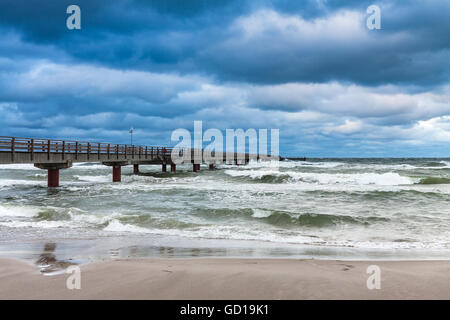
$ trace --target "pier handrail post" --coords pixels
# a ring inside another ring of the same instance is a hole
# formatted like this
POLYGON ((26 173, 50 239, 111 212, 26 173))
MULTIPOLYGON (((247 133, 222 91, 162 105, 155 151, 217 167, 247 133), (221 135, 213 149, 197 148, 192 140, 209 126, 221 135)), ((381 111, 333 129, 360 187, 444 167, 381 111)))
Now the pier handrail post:
POLYGON ((148 159, 148 146, 146 146, 145 149, 145 159, 148 159))
POLYGON ((101 143, 98 143, 98 160, 100 160, 100 155, 101 143))
POLYGON ((15 159, 15 138, 13 138, 15 137, 11 138, 11 157, 13 163, 15 159))
POLYGON ((52 141, 48 140, 47 145, 47 155, 48 161, 50 160, 51 146, 51 142, 52 141))
POLYGON ((65 156, 65 141, 62 141, 62 160, 64 160, 65 156))
POLYGON ((76 142, 75 145, 75 150, 76 148, 75 153, 75 160, 78 160, 78 148, 79 150, 78 142, 76 142))
POLYGON ((87 160, 90 160, 90 151, 91 149, 89 141, 87 144, 87 160))
POLYGON ((116 148, 116 158, 119 159, 119 146, 117 143, 116 148))
POLYGON ((31 148, 30 153, 32 163, 34 160, 34 139, 31 139, 31 146, 30 146, 31 148))
POLYGON ((108 144, 107 149, 107 159, 110 159, 110 144, 108 144))

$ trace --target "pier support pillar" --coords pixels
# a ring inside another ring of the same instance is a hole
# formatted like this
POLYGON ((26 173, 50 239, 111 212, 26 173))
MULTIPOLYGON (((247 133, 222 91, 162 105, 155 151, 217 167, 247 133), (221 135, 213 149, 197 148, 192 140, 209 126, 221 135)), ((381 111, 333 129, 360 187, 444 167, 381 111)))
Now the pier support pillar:
POLYGON ((166 164, 162 164, 162 172, 167 172, 167 165, 166 164))
POLYGON ((171 172, 174 173, 176 172, 176 164, 173 164, 172 162, 171 167, 171 172))
POLYGON ((139 172, 139 165, 138 164, 134 164, 133 167, 133 172, 134 174, 138 174, 139 172))
POLYGON ((109 161, 105 162, 102 162, 103 165, 110 166, 112 167, 113 174, 112 181, 115 182, 121 182, 121 167, 129 164, 128 161, 109 161))
POLYGON ((215 169, 214 163, 210 163, 209 166, 209 170, 211 170, 211 171, 215 169))
POLYGON ((195 164, 194 162, 193 167, 193 172, 197 172, 200 171, 200 164, 195 164))
POLYGON ((113 182, 121 182, 121 166, 113 166, 113 182))
POLYGON ((38 168, 43 169, 48 171, 48 175, 47 184, 49 188, 52 188, 59 187, 59 170, 62 169, 70 168, 72 165, 72 161, 69 160, 65 162, 55 163, 35 163, 34 166, 38 168))
POLYGON ((59 169, 48 169, 48 187, 59 187, 59 169))

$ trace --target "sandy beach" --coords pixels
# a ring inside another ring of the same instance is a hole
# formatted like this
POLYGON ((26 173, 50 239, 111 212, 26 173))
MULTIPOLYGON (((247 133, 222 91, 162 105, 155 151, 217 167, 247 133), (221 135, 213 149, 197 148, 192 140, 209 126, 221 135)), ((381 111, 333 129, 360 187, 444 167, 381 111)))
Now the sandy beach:
POLYGON ((116 260, 92 263, 81 266, 81 289, 68 290, 65 283, 70 274, 61 274, 50 276, 42 275, 36 267, 25 262, 11 259, 0 259, 0 299, 450 299, 450 261, 343 261, 321 260, 267 259, 197 259, 158 259, 116 260), (381 270, 381 289, 368 290, 366 283, 367 279, 370 275, 366 273, 368 265, 378 265, 381 270))

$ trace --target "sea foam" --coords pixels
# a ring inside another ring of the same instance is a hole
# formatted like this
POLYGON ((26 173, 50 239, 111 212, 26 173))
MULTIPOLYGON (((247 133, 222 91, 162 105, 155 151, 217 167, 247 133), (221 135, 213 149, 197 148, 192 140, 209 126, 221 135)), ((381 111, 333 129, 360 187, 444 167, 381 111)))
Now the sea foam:
POLYGON ((35 207, 22 206, 8 205, 0 205, 0 217, 33 217, 37 215, 40 211, 40 209, 35 207))
POLYGON ((320 183, 318 184, 344 184, 367 185, 384 185, 389 186, 414 184, 415 182, 412 178, 404 176, 394 172, 380 173, 354 173, 350 174, 336 173, 312 173, 289 171, 267 170, 226 170, 225 174, 235 177, 248 177, 252 179, 261 179, 268 176, 279 177, 286 177, 287 182, 320 183))

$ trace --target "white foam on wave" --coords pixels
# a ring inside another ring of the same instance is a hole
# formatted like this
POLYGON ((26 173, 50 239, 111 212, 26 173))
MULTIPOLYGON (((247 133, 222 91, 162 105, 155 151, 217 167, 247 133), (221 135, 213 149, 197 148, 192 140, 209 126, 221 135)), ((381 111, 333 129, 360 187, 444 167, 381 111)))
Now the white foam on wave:
POLYGON ((0 166, 0 170, 41 170, 38 168, 34 167, 34 164, 3 164, 1 165, 0 166))
POLYGON ((297 162, 277 161, 260 161, 250 160, 249 163, 244 166, 239 166, 233 165, 232 167, 245 169, 250 168, 280 168, 278 167, 287 168, 293 168, 299 165, 298 164, 297 162))
POLYGON ((277 177, 288 176, 292 182, 316 183, 323 184, 338 184, 375 185, 385 185, 389 186, 398 185, 407 185, 416 183, 412 178, 402 176, 395 172, 381 173, 358 173, 348 174, 338 173, 334 174, 328 173, 312 173, 288 171, 268 170, 226 170, 225 173, 234 177, 249 177, 253 179, 260 179, 265 176, 275 176, 277 177))
POLYGON ((102 164, 98 163, 99 164, 95 163, 84 162, 80 163, 76 163, 69 169, 72 170, 111 170, 111 168, 102 164))
POLYGON ((5 226, 11 228, 38 228, 43 229, 64 228, 78 228, 79 226, 73 224, 72 222, 68 221, 8 221, 6 222, 0 222, 0 225, 5 226))
POLYGON ((79 209, 75 210, 72 209, 68 212, 71 217, 71 220, 76 222, 82 224, 102 225, 107 223, 111 223, 111 221, 118 221, 115 219, 122 217, 137 217, 137 215, 124 214, 116 212, 100 213, 89 213, 85 211, 79 209))
POLYGON ((340 167, 346 165, 345 163, 339 162, 313 162, 304 161, 300 162, 295 162, 296 166, 305 167, 309 167, 328 168, 333 168, 340 167))
MULTIPOLYGON (((122 224, 116 219, 125 216, 129 217, 137 215, 126 215, 119 213, 89 213, 83 210, 76 208, 68 208, 70 209, 55 207, 47 207, 44 209, 49 209, 66 213, 70 216, 70 220, 46 220, 38 221, 30 219, 31 220, 25 220, 21 219, 4 221, 0 222, 0 225, 12 228, 36 228, 41 229, 64 228, 68 228, 72 229, 77 228, 83 228, 108 224, 107 231, 109 230, 113 231, 115 227, 117 232, 121 230, 118 224, 122 224)), ((32 218, 37 216, 41 210, 41 209, 35 207, 21 206, 10 206, 0 205, 0 217, 15 218, 19 217, 28 218, 32 218)), ((140 227, 129 226, 131 227, 124 227, 122 231, 134 232, 138 232, 140 227)))
POLYGON ((269 210, 255 209, 252 209, 253 212, 252 217, 257 218, 264 218, 268 217, 273 213, 269 210))
POLYGON ((350 247, 366 249, 427 249, 434 248, 436 249, 449 248, 448 241, 419 241, 407 242, 379 241, 368 241, 363 239, 339 240, 326 237, 314 236, 310 236, 299 233, 287 232, 279 233, 279 230, 263 228, 251 227, 240 225, 207 225, 195 228, 195 230, 186 229, 182 230, 174 229, 168 229, 146 228, 128 224, 123 224, 117 220, 112 220, 107 227, 102 230, 106 231, 124 233, 133 233, 183 237, 194 239, 214 239, 235 240, 258 241, 286 244, 316 245, 326 247, 350 247))
POLYGON ((6 179, 0 179, 0 187, 7 187, 15 185, 43 185, 44 183, 42 182, 30 180, 24 180, 6 179))
MULTIPOLYGON (((433 166, 416 166, 409 164, 358 164, 353 166, 352 165, 351 169, 364 170, 362 169, 375 170, 413 170, 422 169, 431 170, 448 169, 447 165, 431 167, 433 166)), ((443 162, 442 160, 441 163, 443 162)))
POLYGON ((100 176, 96 175, 74 175, 74 179, 75 178, 81 181, 88 182, 100 182, 102 183, 111 182, 111 175, 100 176))
POLYGON ((224 164, 219 166, 219 168, 226 169, 245 169, 268 168, 274 168, 272 169, 280 168, 284 168, 286 169, 300 167, 306 167, 329 168, 333 168, 345 165, 345 163, 341 162, 324 161, 324 162, 299 161, 259 161, 251 160, 245 165, 232 165, 224 164))
POLYGON ((40 211, 40 209, 35 207, 26 206, 4 205, 0 205, 0 216, 3 217, 33 217, 37 215, 40 211))
POLYGON ((365 169, 372 170, 411 170, 418 169, 421 167, 417 167, 413 165, 407 164, 354 164, 349 168, 352 169, 361 170, 365 169))
POLYGON ((151 233, 153 232, 149 229, 144 228, 129 224, 124 224, 119 221, 113 218, 103 230, 105 231, 116 232, 122 232, 143 233, 151 233))

